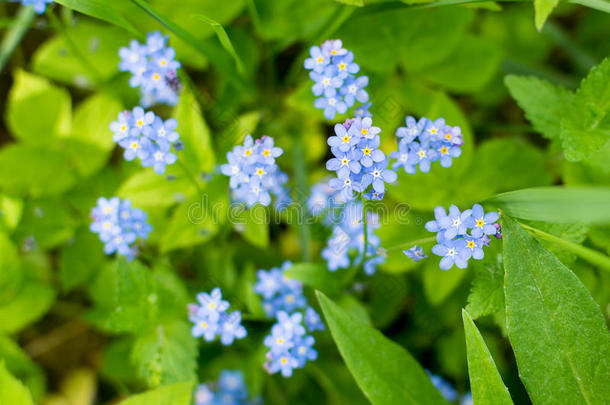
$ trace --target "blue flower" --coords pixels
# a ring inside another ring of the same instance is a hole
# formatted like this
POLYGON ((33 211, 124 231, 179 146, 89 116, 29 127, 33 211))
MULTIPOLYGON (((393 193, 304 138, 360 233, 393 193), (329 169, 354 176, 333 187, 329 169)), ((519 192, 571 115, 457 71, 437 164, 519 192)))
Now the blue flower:
POLYGON ((303 288, 301 283, 295 280, 290 279, 283 274, 286 270, 292 267, 292 263, 288 261, 282 265, 282 269, 274 268, 268 271, 262 270, 257 271, 257 282, 254 286, 254 291, 263 297, 263 307, 267 316, 276 316, 280 311, 291 312, 296 309, 306 307, 307 303, 305 296, 303 294, 303 288))
POLYGON ((53 0, 21 0, 23 6, 32 6, 36 13, 41 14, 45 12, 47 4, 53 3, 55 1, 53 0))
POLYGON ((380 255, 379 255, 365 261, 363 265, 363 267, 365 274, 370 275, 368 276, 373 275, 376 271, 376 267, 381 264, 385 262, 386 258, 380 255))
POLYGON ((406 127, 402 127, 398 128, 395 135, 407 144, 411 142, 421 135, 423 131, 424 127, 426 127, 429 121, 427 118, 421 118, 418 123, 415 118, 411 116, 405 117, 406 127))
POLYGON ((199 384, 196 389, 194 397, 195 405, 213 405, 215 397, 213 391, 205 384, 199 384))
POLYGON ((342 41, 337 39, 338 40, 328 40, 323 43, 321 47, 322 53, 328 57, 335 57, 345 55, 348 51, 343 48, 342 41))
POLYGON ((423 248, 416 245, 407 250, 403 250, 403 253, 414 261, 416 262, 428 257, 424 253, 423 248))
POLYGON ((166 165, 171 165, 177 161, 177 157, 174 153, 170 152, 170 143, 165 141, 166 142, 161 142, 155 145, 151 145, 148 157, 147 157, 142 160, 142 167, 153 167, 155 172, 158 174, 163 174, 166 169, 166 165))
POLYGON ((331 271, 335 271, 340 268, 346 268, 350 266, 350 261, 347 248, 343 249, 338 249, 328 246, 322 250, 321 255, 327 262, 327 268, 331 271))
POLYGON ((340 124, 335 124, 334 129, 336 135, 328 138, 327 142, 331 149, 335 148, 342 152, 346 152, 352 149, 359 142, 360 138, 348 132, 344 125, 340 124))
POLYGON ((337 94, 336 90, 332 88, 328 88, 323 97, 319 98, 314 101, 314 107, 324 110, 324 115, 328 120, 332 120, 337 113, 344 114, 347 110, 347 106, 345 102, 337 94))
POLYGON ((277 318, 278 322, 281 327, 285 332, 288 337, 301 336, 305 334, 305 329, 302 325, 303 319, 303 314, 297 312, 289 315, 289 314, 283 311, 279 311, 277 314, 277 318))
POLYGON ((305 323, 309 331, 325 330, 325 326, 320 317, 318 313, 311 307, 307 307, 305 311, 305 323))
POLYGON ((298 363, 297 367, 301 368, 304 367, 307 361, 313 361, 317 359, 318 355, 317 351, 313 347, 315 340, 313 336, 308 335, 306 336, 300 336, 295 339, 293 348, 291 351, 294 355, 298 363))
POLYGON ((129 83, 131 87, 139 87, 141 92, 141 99, 140 104, 147 107, 157 104, 175 105, 178 100, 178 93, 181 87, 177 77, 177 71, 181 66, 179 62, 175 60, 175 52, 173 48, 167 46, 167 37, 158 32, 148 33, 146 44, 140 44, 137 40, 132 40, 128 47, 119 48, 120 61, 118 70, 132 73, 129 83))
POLYGON ((372 139, 377 138, 377 135, 381 132, 380 128, 372 125, 372 120, 369 116, 364 118, 354 118, 351 123, 349 130, 349 132, 352 136, 367 139, 372 139))
POLYGON ((226 301, 222 300, 222 294, 220 288, 214 288, 210 294, 204 292, 197 295, 198 304, 189 304, 188 308, 189 316, 189 320, 194 324, 191 331, 192 335, 197 338, 202 337, 209 342, 214 341, 218 336, 224 346, 232 344, 235 339, 242 339, 247 335, 247 331, 241 324, 241 311, 235 311, 229 314, 227 311, 231 305, 226 301))
MULTIPOLYGON (((344 96, 344 100, 347 106, 350 107, 354 105, 356 101, 363 103, 367 103, 369 100, 369 96, 365 89, 369 82, 369 78, 366 76, 362 76, 355 78, 348 75, 340 89, 340 93, 344 96)), ((370 117, 371 115, 368 110, 371 104, 365 104, 354 111, 354 115, 357 117, 370 117)))
POLYGON ((273 138, 265 136, 255 141, 247 134, 242 145, 237 145, 227 155, 228 163, 221 166, 221 172, 225 175, 230 177, 230 186, 233 191, 233 198, 238 201, 244 202, 249 206, 259 203, 264 206, 268 206, 271 202, 271 193, 282 203, 288 202, 290 198, 284 186, 288 179, 287 175, 280 170, 275 161, 284 151, 280 148, 274 146, 273 138))
POLYGON ((375 201, 379 201, 383 200, 385 193, 379 193, 373 190, 370 191, 365 193, 364 192, 363 196, 365 199, 375 201))
POLYGON ((428 120, 427 124, 424 129, 425 134, 434 140, 438 139, 442 136, 442 132, 445 126, 445 121, 442 117, 434 121, 428 120))
MULTIPOLYGON (((372 105, 372 103, 367 103, 359 107, 354 110, 354 116, 359 118, 372 117, 372 115, 369 111, 369 110, 372 105)), ((347 99, 347 95, 346 98, 346 103, 348 103, 347 99)), ((366 96, 367 100, 368 98, 368 93, 366 96)), ((367 82, 368 84, 368 78, 366 78, 367 82)))
POLYGON ((444 239, 450 240, 459 235, 464 235, 469 227, 471 214, 472 210, 468 209, 461 213, 456 205, 451 205, 449 209, 449 215, 442 218, 439 222, 440 228, 445 231, 443 235, 444 239))
POLYGON ((471 233, 474 238, 480 238, 484 235, 494 235, 497 233, 497 229, 494 223, 498 220, 499 214, 495 212, 484 213, 483 207, 479 204, 475 204, 472 209, 472 214, 468 224, 472 229, 471 233))
POLYGON ((325 68, 330 62, 330 57, 324 55, 321 50, 319 46, 312 46, 310 49, 310 58, 306 59, 304 63, 305 69, 312 70, 319 73, 323 72, 325 68))
POLYGON ((429 172, 432 162, 438 159, 438 154, 436 150, 430 146, 431 145, 427 142, 420 144, 414 141, 411 146, 411 151, 407 163, 411 165, 418 165, 420 170, 425 173, 429 172))
POLYGON ((310 77, 315 83, 312 87, 312 91, 315 97, 320 96, 323 94, 327 96, 336 95, 336 89, 342 86, 344 80, 337 75, 337 68, 333 66, 327 66, 322 73, 318 73, 314 71, 310 72, 310 77))
POLYGON ((98 234, 100 239, 104 244, 104 252, 107 254, 112 254, 116 252, 121 255, 125 256, 129 259, 133 258, 137 252, 135 246, 132 246, 138 237, 142 239, 147 239, 152 228, 147 222, 147 216, 145 212, 136 208, 132 208, 130 200, 121 200, 117 197, 106 199, 102 197, 97 200, 97 206, 92 209, 91 214, 93 222, 90 226, 91 231, 98 234))
POLYGON ((389 154, 389 159, 397 159, 392 165, 392 169, 396 171, 402 167, 406 173, 412 174, 416 173, 416 166, 408 163, 410 150, 407 142, 399 141, 398 151, 394 151, 389 154))
MULTIPOLYGON (((328 181, 324 181, 311 187, 310 194, 307 200, 307 206, 308 210, 312 215, 316 216, 320 216, 326 211, 330 209, 333 203, 332 195, 334 190, 328 185, 328 181)), ((327 165, 328 168, 328 162, 327 165)))
POLYGON ((285 352, 280 355, 272 357, 271 358, 265 368, 272 374, 280 371, 283 377, 291 377, 293 373, 293 369, 298 368, 300 362, 293 355, 288 352, 285 352))
POLYGON ((348 176, 350 172, 359 173, 361 169, 361 165, 358 161, 362 154, 355 150, 350 150, 346 152, 342 152, 338 147, 330 148, 335 157, 327 161, 326 166, 327 170, 336 171, 340 178, 348 176))
POLYGON ((214 383, 199 384, 194 395, 195 405, 244 405, 256 403, 248 400, 249 394, 242 371, 238 370, 222 370, 218 381, 214 383))
POLYGON ((391 170, 387 168, 388 162, 389 160, 385 159, 382 161, 374 164, 374 165, 367 169, 367 173, 363 176, 362 183, 362 188, 366 188, 370 184, 372 184, 374 190, 379 193, 384 193, 385 189, 385 182, 391 183, 395 181, 397 177, 396 173, 391 170))
POLYGON ((380 139, 378 135, 373 138, 367 139, 368 138, 361 139, 357 146, 358 149, 361 153, 360 163, 366 168, 370 168, 373 164, 382 162, 386 159, 386 155, 381 150, 377 149, 380 144, 380 139))
POLYGON ((329 181, 329 186, 333 189, 339 191, 341 198, 345 201, 352 200, 354 191, 358 192, 361 191, 360 184, 352 178, 351 178, 349 174, 344 174, 338 173, 338 178, 334 178, 329 181))
POLYGON ((357 74, 360 69, 358 65, 353 62, 354 58, 354 54, 348 51, 343 56, 337 56, 333 58, 333 63, 337 70, 339 78, 346 78, 347 76, 357 74))
POLYGON ((484 243, 482 239, 466 235, 464 238, 465 250, 468 254, 468 258, 472 257, 476 260, 480 260, 484 258, 484 252, 482 248, 483 244, 484 243))
POLYGON ((430 377, 432 383, 435 387, 447 401, 452 402, 456 401, 458 399, 458 395, 457 391, 453 388, 449 382, 445 381, 442 377, 432 374, 427 370, 426 371, 430 377))
POLYGON ((294 343, 292 339, 293 335, 289 333, 283 328, 281 324, 277 323, 271 328, 271 334, 266 336, 264 340, 264 345, 269 348, 272 354, 280 354, 285 352, 289 349, 293 347, 294 343))
POLYGON ((448 240, 436 245, 432 248, 432 252, 437 255, 443 257, 440 262, 440 268, 444 270, 450 269, 454 264, 459 268, 466 268, 469 256, 469 252, 468 252, 463 239, 456 240, 448 240))

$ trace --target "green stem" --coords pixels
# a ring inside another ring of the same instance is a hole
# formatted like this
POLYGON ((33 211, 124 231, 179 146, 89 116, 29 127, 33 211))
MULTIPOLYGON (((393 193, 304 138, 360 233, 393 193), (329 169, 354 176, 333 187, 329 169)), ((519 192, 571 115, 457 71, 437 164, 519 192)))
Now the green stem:
POLYGON ((9 58, 28 30, 36 15, 33 7, 25 6, 21 7, 9 29, 3 37, 2 42, 0 45, 0 71, 1 73, 9 58))
POLYGON ((295 186, 295 191, 298 198, 299 207, 300 207, 298 215, 300 241, 303 261, 308 263, 311 259, 310 254, 310 232, 309 225, 305 214, 307 201, 308 189, 306 174, 306 168, 302 143, 301 139, 297 134, 294 137, 293 155, 295 186))
POLYGON ((520 223, 521 226, 534 236, 556 244, 562 247, 566 250, 578 256, 592 264, 610 272, 610 257, 607 256, 597 251, 572 242, 561 238, 525 224, 520 223))
POLYGON ((363 223, 364 241, 363 257, 361 263, 362 264, 364 264, 368 251, 368 232, 367 209, 367 200, 362 197, 361 196, 362 206, 362 221, 363 223))
POLYGON ((432 237, 423 238, 399 244, 386 249, 386 251, 392 251, 397 249, 401 249, 405 247, 411 247, 415 245, 425 244, 436 241, 436 237, 434 236, 430 236, 432 237))

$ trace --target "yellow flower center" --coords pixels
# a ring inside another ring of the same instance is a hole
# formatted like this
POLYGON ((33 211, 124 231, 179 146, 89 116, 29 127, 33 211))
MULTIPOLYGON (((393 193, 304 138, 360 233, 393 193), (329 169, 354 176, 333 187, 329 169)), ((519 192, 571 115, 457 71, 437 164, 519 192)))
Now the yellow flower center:
POLYGON ((345 135, 342 139, 343 143, 348 143, 350 141, 350 137, 347 135, 345 135))
POLYGON ((270 151, 267 149, 266 148, 263 152, 263 154, 266 158, 267 157, 270 155, 270 151))
POLYGON ((473 241, 469 241, 467 244, 469 248, 473 248, 475 247, 475 243, 473 241))
POLYGON ((348 162, 349 162, 347 158, 343 158, 341 162, 344 166, 348 164, 348 162))
POLYGON ((322 63, 323 61, 323 56, 322 58, 321 56, 317 58, 317 63, 322 63))
POLYGON ((424 157, 426 156, 426 152, 424 150, 420 150, 418 153, 419 156, 423 158, 424 157))
POLYGON ((446 140, 450 140, 452 139, 452 135, 449 133, 448 132, 445 136, 446 140))
POLYGON ((286 364, 287 363, 287 359, 286 357, 282 357, 280 360, 280 361, 282 364, 286 364))
POLYGON ((331 50, 330 54, 331 53, 333 55, 337 55, 337 51, 335 50, 331 50))
POLYGON ((432 128, 430 131, 431 134, 435 134, 437 133, 437 129, 436 128, 432 128))
POLYGON ((482 227, 484 225, 484 221, 483 219, 479 219, 478 221, 477 219, 476 225, 480 227, 482 227))
POLYGON ((200 326, 205 329, 208 327, 208 324, 204 321, 200 323, 200 326))
POLYGON ((341 70, 345 70, 346 66, 345 63, 340 63, 339 65, 339 69, 341 70))
POLYGON ((139 119, 141 120, 139 120, 136 122, 137 126, 141 127, 141 125, 142 127, 144 123, 143 120, 139 119))
POLYGON ((122 132, 126 131, 127 128, 126 125, 122 124, 124 125, 121 125, 120 129, 122 132))
POLYGON ((363 150, 363 154, 365 155, 369 155, 371 152, 371 150, 367 147, 363 150))
POLYGON ((367 135, 368 134, 368 130, 367 128, 363 128, 362 127, 361 132, 363 135, 367 135))
POLYGON ((160 62, 161 67, 162 66, 166 66, 167 65, 167 61, 164 59, 163 58, 160 62))
POLYGON ((160 75, 158 74, 154 74, 153 76, 153 80, 155 81, 159 81, 160 79, 160 75))
POLYGON ((282 338, 278 338, 277 341, 277 343, 281 345, 282 344, 284 343, 284 339, 282 338))
POLYGON ((136 142, 133 142, 131 145, 131 146, 133 149, 137 149, 138 145, 136 142))
POLYGON ((257 169, 257 175, 262 176, 264 174, 264 170, 262 168, 258 168, 260 169, 257 169))
POLYGON ((252 152, 252 150, 251 149, 247 149, 245 152, 245 154, 247 157, 251 156, 252 152))
POLYGON ((447 147, 442 147, 440 151, 441 151, 441 154, 447 154, 448 152, 448 151, 447 147))

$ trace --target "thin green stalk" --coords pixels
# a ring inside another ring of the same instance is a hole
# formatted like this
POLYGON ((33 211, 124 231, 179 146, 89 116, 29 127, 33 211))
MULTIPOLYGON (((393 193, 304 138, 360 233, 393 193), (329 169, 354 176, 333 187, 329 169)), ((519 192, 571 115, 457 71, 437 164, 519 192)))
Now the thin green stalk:
POLYGON ((599 63, 588 51, 584 49, 577 43, 558 25, 551 21, 547 21, 543 29, 543 33, 549 36, 553 42, 564 50, 566 53, 578 67, 582 72, 588 72, 591 68, 599 63))
POLYGON ((4 36, 0 45, 0 71, 1 73, 7 61, 30 27, 36 15, 33 7, 26 6, 20 8, 10 27, 4 36))
POLYGON ((397 249, 401 249, 407 247, 411 247, 415 245, 425 244, 437 241, 435 236, 430 236, 432 237, 423 238, 403 243, 393 246, 384 250, 388 251, 392 251, 397 249))
POLYGON ((368 251, 368 229, 367 206, 367 200, 362 197, 361 196, 362 204, 362 217, 364 237, 364 242, 363 257, 361 263, 363 265, 367 255, 368 251))
POLYGON ((304 262, 308 262, 311 260, 310 253, 310 231, 305 214, 306 208, 306 200, 308 192, 308 188, 306 174, 306 168, 302 143, 300 136, 295 133, 294 140, 293 153, 294 173, 296 193, 300 209, 298 213, 299 231, 300 242, 302 253, 302 258, 304 262))
POLYGON ((521 226, 534 236, 556 244, 568 251, 575 254, 588 262, 610 272, 610 257, 607 256, 597 251, 572 242, 561 238, 525 224, 520 223, 521 226))

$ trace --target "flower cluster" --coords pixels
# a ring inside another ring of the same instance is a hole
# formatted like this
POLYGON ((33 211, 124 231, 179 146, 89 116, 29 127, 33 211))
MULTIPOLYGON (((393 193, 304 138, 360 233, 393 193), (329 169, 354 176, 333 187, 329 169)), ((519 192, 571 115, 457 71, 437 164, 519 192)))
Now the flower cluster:
POLYGON ((132 73, 129 83, 132 88, 140 87, 141 91, 141 105, 147 107, 157 104, 177 105, 181 85, 177 77, 177 69, 181 67, 180 62, 175 60, 175 50, 167 45, 168 37, 156 31, 147 35, 146 43, 142 44, 135 40, 131 41, 129 47, 122 47, 119 51, 120 60, 119 70, 132 73))
POLYGON ((245 203, 249 206, 259 203, 264 206, 268 206, 271 201, 271 194, 275 195, 277 199, 283 202, 290 198, 284 186, 288 179, 287 175, 279 169, 275 161, 283 152, 281 148, 274 146, 274 141, 272 137, 264 136, 256 141, 248 134, 243 144, 235 146, 227 155, 228 163, 221 166, 221 170, 223 174, 230 177, 230 187, 234 190, 233 195, 234 199, 245 203))
POLYGON ((270 350, 267 354, 267 361, 264 366, 267 371, 271 373, 281 372, 283 376, 290 377, 294 368, 302 368, 308 360, 315 360, 317 353, 313 348, 315 341, 313 337, 305 334, 307 329, 311 332, 326 329, 318 313, 311 307, 307 305, 307 300, 303 293, 303 287, 301 283, 286 276, 284 272, 291 267, 293 263, 286 261, 281 268, 273 268, 269 271, 261 270, 257 272, 258 281, 254 286, 254 291, 263 298, 263 307, 268 317, 276 317, 277 323, 272 327, 271 334, 265 338, 264 343, 270 350))
POLYGON ((299 312, 294 313, 290 315, 282 310, 277 313, 277 323, 274 324, 271 330, 271 334, 266 336, 264 340, 264 345, 270 349, 266 356, 267 360, 264 367, 269 373, 273 374, 279 371, 285 377, 291 377, 294 369, 303 368, 308 361, 314 361, 317 357, 317 352, 313 347, 315 340, 313 336, 306 334, 306 330, 303 324, 303 314, 299 312))
POLYGON ((326 166, 328 170, 336 172, 337 176, 329 181, 329 186, 340 194, 342 201, 348 201, 354 199, 354 192, 363 193, 363 197, 372 200, 382 200, 385 190, 385 183, 396 181, 396 173, 388 168, 388 158, 384 152, 378 149, 380 142, 380 129, 372 125, 371 117, 349 119, 343 124, 335 124, 335 136, 328 138, 327 142, 334 157, 327 161, 326 166), (371 185, 371 190, 367 191, 371 185))
POLYGON ((199 384, 196 389, 195 394, 195 405, 247 405, 257 403, 256 401, 250 401, 247 387, 245 383, 243 373, 239 370, 223 370, 218 381, 211 383, 199 384))
POLYGON ((353 53, 343 48, 341 40, 328 40, 319 47, 314 45, 310 50, 310 57, 304 61, 304 69, 311 70, 310 77, 315 83, 312 88, 313 95, 318 97, 314 103, 315 108, 324 109, 324 116, 331 121, 337 113, 343 114, 358 101, 365 104, 370 97, 364 89, 368 84, 368 76, 354 76, 360 70, 359 66, 353 62, 354 58, 353 53))
POLYGON ((247 331, 241 324, 241 311, 233 311, 230 315, 227 311, 230 305, 227 301, 222 300, 222 294, 220 288, 214 288, 210 294, 204 292, 197 295, 197 300, 200 305, 194 304, 189 304, 189 320, 194 323, 191 331, 193 336, 197 338, 202 337, 209 342, 214 341, 218 335, 222 344, 226 346, 232 344, 235 339, 242 339, 247 336, 247 331))
POLYGON ((149 234, 152 230, 152 226, 147 223, 147 214, 142 210, 132 207, 131 201, 127 200, 121 200, 117 197, 113 197, 109 199, 101 197, 97 200, 97 206, 92 209, 91 216, 94 222, 90 226, 91 231, 98 234, 100 239, 104 244, 104 252, 109 255, 115 252, 126 257, 130 260, 137 254, 137 250, 133 244, 138 237, 142 239, 147 239, 149 234))
POLYGON ((378 254, 381 241, 374 233, 375 229, 379 228, 379 222, 378 215, 370 212, 367 213, 367 221, 366 256, 365 253, 365 239, 363 219, 363 207, 361 202, 353 202, 346 204, 341 214, 339 223, 334 226, 332 234, 328 240, 327 245, 322 251, 322 256, 327 262, 328 269, 333 272, 340 268, 345 268, 349 267, 351 262, 349 254, 350 250, 357 250, 358 256, 362 256, 362 261, 367 256, 371 257, 362 262, 365 274, 370 275, 374 274, 378 265, 385 262, 385 256, 378 254))
POLYGON ((390 153, 390 158, 396 159, 392 166, 395 171, 402 167, 406 173, 413 174, 417 172, 417 165, 422 172, 429 172, 432 162, 439 161, 442 167, 447 168, 452 165, 452 159, 460 156, 463 143, 460 127, 453 127, 446 125, 443 117, 433 121, 423 117, 418 121, 409 115, 406 119, 406 127, 397 128, 396 136, 400 138, 398 150, 390 153))
POLYGON ((489 235, 499 235, 500 229, 495 223, 499 217, 498 212, 491 212, 485 213, 481 205, 475 204, 473 208, 461 212, 455 205, 451 205, 448 215, 443 207, 435 207, 435 220, 427 222, 425 226, 428 231, 437 233, 437 244, 432 248, 432 252, 437 255, 443 257, 440 262, 440 269, 449 270, 454 264, 459 268, 466 268, 469 259, 481 260, 484 256, 483 247, 489 245, 490 240, 489 235))
POLYGON ((126 110, 118 114, 118 119, 110 124, 110 129, 113 133, 113 140, 125 149, 124 157, 127 161, 131 161, 138 157, 143 167, 153 167, 156 173, 163 174, 166 169, 166 165, 170 165, 176 162, 177 156, 171 152, 172 145, 175 150, 181 149, 182 145, 179 141, 179 134, 175 131, 178 123, 174 118, 164 121, 152 112, 146 112, 140 107, 136 107, 131 111, 126 110))
POLYGON ((36 13, 41 14, 45 12, 47 4, 53 3, 55 1, 53 0, 20 0, 24 7, 25 6, 32 6, 36 13))

